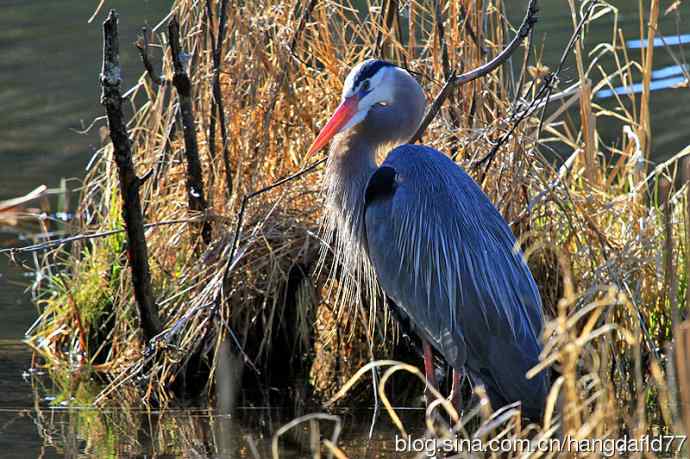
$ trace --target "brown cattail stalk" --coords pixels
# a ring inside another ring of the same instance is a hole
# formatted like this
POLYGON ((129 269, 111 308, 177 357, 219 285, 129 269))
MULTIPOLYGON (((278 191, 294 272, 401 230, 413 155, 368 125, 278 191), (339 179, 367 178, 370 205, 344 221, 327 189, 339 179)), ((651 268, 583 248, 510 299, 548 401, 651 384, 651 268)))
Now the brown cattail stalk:
MULTIPOLYGON (((652 73, 654 46, 654 39, 658 24, 659 10, 659 0, 651 0, 650 9, 649 20, 647 28, 647 46, 645 50, 643 47, 643 87, 640 110, 640 119, 638 135, 640 139, 645 157, 649 158, 651 147, 650 101, 650 88, 652 73)), ((639 11, 642 17, 643 12, 639 11)))
POLYGON ((690 434, 690 321, 687 320, 675 329, 675 355, 676 371, 681 409, 681 413, 684 424, 686 434, 690 434))
POLYGON ((585 176, 593 186, 599 183, 597 159, 596 118, 593 112, 591 100, 592 96, 592 87, 591 80, 585 78, 582 82, 580 94, 580 104, 581 122, 584 146, 584 166, 585 176))
POLYGON ((672 214, 673 208, 671 199, 672 197, 672 183, 667 177, 661 177, 659 184, 659 200, 662 207, 663 214, 664 236, 664 280, 662 289, 659 296, 660 300, 659 308, 664 309, 667 300, 671 311, 672 322, 674 326, 678 325, 680 321, 678 310, 676 303, 676 287, 674 261, 673 257, 674 251, 673 231, 672 222, 672 214))
MULTIPOLYGON (((675 356, 675 373, 680 405, 680 412, 684 423, 685 433, 690 435, 690 320, 685 320, 683 323, 674 327, 675 347, 674 358, 675 356)), ((683 162, 683 178, 686 183, 685 236, 686 248, 686 278, 690 280, 690 258, 687 253, 690 242, 690 161, 686 158, 683 162)), ((690 294, 686 293, 686 308, 690 312, 690 294)))

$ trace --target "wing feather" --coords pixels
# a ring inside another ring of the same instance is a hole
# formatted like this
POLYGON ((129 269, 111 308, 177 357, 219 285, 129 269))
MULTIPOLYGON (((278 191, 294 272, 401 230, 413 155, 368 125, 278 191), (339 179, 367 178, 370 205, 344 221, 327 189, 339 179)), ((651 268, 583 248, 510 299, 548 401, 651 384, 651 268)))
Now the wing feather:
POLYGON ((366 248, 382 288, 411 319, 420 334, 432 344, 455 369, 466 365, 506 401, 523 400, 538 405, 545 395, 545 380, 527 381, 524 374, 537 363, 541 346, 539 340, 543 321, 541 301, 534 281, 520 251, 515 249, 515 238, 502 217, 477 185, 460 167, 438 151, 424 146, 403 145, 393 150, 381 166, 395 169, 395 192, 367 203, 365 210, 366 248))

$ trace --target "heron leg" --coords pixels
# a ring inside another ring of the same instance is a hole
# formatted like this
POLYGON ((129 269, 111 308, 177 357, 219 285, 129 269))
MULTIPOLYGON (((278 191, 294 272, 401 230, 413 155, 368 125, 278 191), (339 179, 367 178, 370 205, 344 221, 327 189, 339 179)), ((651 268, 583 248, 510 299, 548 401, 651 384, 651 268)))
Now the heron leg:
POLYGON ((452 386, 450 395, 449 399, 454 407, 458 413, 461 413, 461 409, 462 395, 461 391, 462 379, 462 371, 460 370, 453 369, 452 374, 452 386))
POLYGON ((429 388, 432 387, 437 390, 438 388, 436 381, 433 362, 433 356, 432 349, 430 345, 426 340, 422 339, 423 345, 424 362, 426 381, 427 386, 425 390, 425 396, 427 407, 434 398, 434 397, 429 388))

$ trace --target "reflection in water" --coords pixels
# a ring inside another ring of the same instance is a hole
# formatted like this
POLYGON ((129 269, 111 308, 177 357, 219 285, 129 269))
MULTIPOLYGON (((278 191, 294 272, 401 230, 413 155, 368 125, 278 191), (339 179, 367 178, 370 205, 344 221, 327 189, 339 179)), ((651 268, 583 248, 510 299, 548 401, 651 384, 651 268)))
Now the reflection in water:
POLYGON ((92 457, 110 457, 155 456, 166 455, 192 457, 242 457, 239 453, 253 443, 260 452, 266 452, 266 436, 257 433, 255 429, 249 430, 246 426, 251 424, 244 418, 257 416, 262 417, 261 413, 243 413, 237 416, 217 415, 208 410, 188 410, 168 411, 164 413, 119 409, 108 410, 39 408, 32 412, 22 413, 24 418, 29 417, 35 426, 43 443, 58 453, 70 458, 84 455, 92 457))
MULTIPOLYGON (((293 408, 266 408, 262 407, 231 409, 229 404, 235 396, 233 389, 219 391, 218 398, 226 400, 216 409, 208 408, 203 400, 196 406, 160 411, 143 409, 134 396, 126 393, 110 398, 104 408, 93 408, 91 402, 101 388, 97 381, 83 379, 78 372, 74 372, 70 380, 61 380, 40 372, 23 371, 31 355, 24 346, 18 343, 0 342, 0 458, 47 457, 174 457, 269 458, 275 433, 296 416, 293 408)), ((377 417, 375 435, 369 441, 368 430, 374 413, 369 408, 337 412, 343 430, 337 440, 352 458, 377 457, 400 457, 394 454, 396 432, 385 412, 377 417)), ((281 458, 297 458, 312 457, 312 445, 316 439, 331 439, 334 433, 334 421, 321 419, 296 425, 276 439, 281 458)), ((415 438, 423 435, 424 411, 420 409, 399 409, 398 413, 406 426, 420 426, 410 432, 415 438)), ((227 375, 230 386, 236 377, 232 360, 229 366, 218 366, 227 375)), ((323 458, 327 450, 321 445, 323 458)))
MULTIPOLYGON (((350 429, 341 433, 334 430, 336 425, 367 426, 366 417, 371 415, 370 411, 351 412, 303 422, 286 431, 278 437, 273 434, 291 419, 279 410, 258 409, 250 410, 239 410, 231 415, 220 415, 211 410, 196 409, 170 410, 163 412, 122 409, 37 408, 12 413, 12 417, 0 417, 3 423, 12 424, 15 431, 33 431, 39 433, 34 445, 24 440, 13 444, 25 446, 17 457, 24 457, 28 451, 44 451, 50 456, 56 455, 68 457, 167 457, 270 458, 274 442, 279 449, 281 458, 297 458, 312 457, 313 452, 320 449, 322 454, 328 452, 322 440, 336 439, 339 446, 347 450, 350 457, 394 457, 396 432, 391 424, 379 427, 370 441, 365 430, 350 429), (337 418, 338 423, 333 423, 332 418, 337 418)), ((402 413, 402 419, 409 425, 423 426, 423 410, 402 413)), ((423 429, 409 431, 414 437, 422 437, 423 429)))

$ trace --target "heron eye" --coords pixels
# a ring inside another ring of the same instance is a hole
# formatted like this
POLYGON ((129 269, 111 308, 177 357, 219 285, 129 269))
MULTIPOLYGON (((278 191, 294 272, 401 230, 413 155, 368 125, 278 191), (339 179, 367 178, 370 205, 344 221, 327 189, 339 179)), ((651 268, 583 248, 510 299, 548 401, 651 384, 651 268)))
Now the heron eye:
POLYGON ((361 84, 360 89, 364 91, 368 91, 369 89, 370 84, 369 80, 364 80, 361 84))

